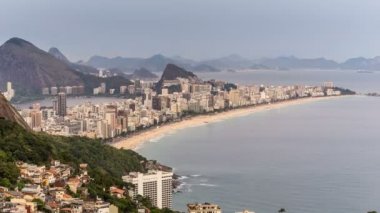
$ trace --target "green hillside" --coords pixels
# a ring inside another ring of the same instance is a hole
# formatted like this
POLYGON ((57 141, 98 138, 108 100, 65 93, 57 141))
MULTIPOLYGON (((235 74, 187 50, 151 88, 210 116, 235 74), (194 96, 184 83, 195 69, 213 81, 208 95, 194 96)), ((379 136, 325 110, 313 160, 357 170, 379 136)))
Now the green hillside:
MULTIPOLYGON (((107 145, 101 143, 100 141, 81 137, 67 137, 53 136, 42 133, 34 133, 27 131, 16 123, 2 119, 0 119, 0 185, 12 188, 17 187, 19 172, 15 162, 20 161, 41 165, 48 165, 52 159, 57 160, 70 165, 78 171, 78 164, 87 162, 89 175, 94 179, 88 186, 90 196, 94 198, 98 196, 118 206, 123 211, 136 212, 136 204, 128 198, 124 199, 118 199, 103 191, 113 185, 122 186, 126 184, 122 182, 121 176, 130 171, 144 171, 143 162, 147 160, 140 155, 130 150, 119 150, 107 145)), ((160 210, 151 208, 156 212, 172 212, 169 210, 160 210)), ((149 201, 143 199, 141 202, 150 207, 149 201)))

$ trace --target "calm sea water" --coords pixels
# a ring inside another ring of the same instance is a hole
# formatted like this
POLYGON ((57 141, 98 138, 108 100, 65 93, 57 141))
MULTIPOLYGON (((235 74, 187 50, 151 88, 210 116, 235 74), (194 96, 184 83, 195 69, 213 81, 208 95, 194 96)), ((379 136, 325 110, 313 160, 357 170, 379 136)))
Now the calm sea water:
MULTIPOLYGON (((292 213, 351 213, 366 212, 370 210, 380 210, 380 98, 358 96, 328 100, 323 100, 300 105, 265 111, 216 123, 212 123, 197 127, 181 130, 147 142, 138 152, 152 159, 156 159, 175 168, 176 173, 183 175, 183 185, 179 188, 182 192, 174 195, 174 209, 185 211, 187 202, 214 202, 220 205, 225 213, 249 209, 258 213, 277 212, 281 207, 292 213)), ((274 71, 270 74, 261 72, 247 73, 234 73, 204 74, 219 79, 223 79, 241 83, 257 83, 262 82, 267 84, 320 83, 326 80, 333 80, 340 86, 349 87, 361 92, 380 91, 380 77, 379 73, 367 74, 340 71, 317 73, 313 72, 303 73, 285 71, 274 71)))

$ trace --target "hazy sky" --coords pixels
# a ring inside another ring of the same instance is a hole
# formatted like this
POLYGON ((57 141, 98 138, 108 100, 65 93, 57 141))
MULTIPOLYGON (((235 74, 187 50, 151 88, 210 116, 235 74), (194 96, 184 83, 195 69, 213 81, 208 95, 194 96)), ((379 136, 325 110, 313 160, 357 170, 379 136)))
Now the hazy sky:
POLYGON ((62 50, 71 60, 88 59, 91 55, 118 56, 140 56, 145 57, 160 53, 170 56, 177 55, 197 59, 212 58, 235 53, 250 58, 294 55, 301 57, 317 57, 321 56, 342 61, 348 57, 359 56, 372 57, 380 54, 380 1, 375 0, 212 0, 0 0, 0 43, 4 42, 11 37, 21 37, 44 49, 55 46, 62 50))

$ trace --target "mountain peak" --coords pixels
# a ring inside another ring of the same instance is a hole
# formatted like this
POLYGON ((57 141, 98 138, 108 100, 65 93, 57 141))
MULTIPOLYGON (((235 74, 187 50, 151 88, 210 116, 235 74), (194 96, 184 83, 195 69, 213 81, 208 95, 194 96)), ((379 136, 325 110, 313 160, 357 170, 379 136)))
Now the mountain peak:
POLYGON ((163 55, 161 54, 156 54, 152 56, 151 55, 151 59, 164 59, 167 58, 163 55))
POLYGON ((23 39, 16 37, 14 37, 5 42, 5 44, 10 45, 25 46, 34 46, 33 44, 23 39))
POLYGON ((166 80, 174 80, 178 78, 185 78, 191 80, 199 80, 197 76, 193 73, 182 68, 174 64, 167 64, 167 65, 161 77, 161 81, 166 80))
POLYGON ((15 87, 16 92, 21 96, 30 95, 41 95, 41 89, 45 87, 77 85, 83 85, 83 81, 77 73, 64 62, 56 59, 50 54, 29 42, 19 38, 10 39, 0 47, 0 86, 5 85, 8 81, 12 82, 15 87))
POLYGON ((200 81, 200 80, 195 74, 184 69, 174 64, 168 63, 170 64, 167 64, 165 69, 162 75, 160 80, 157 84, 157 86, 156 88, 158 92, 160 92, 162 88, 163 84, 165 80, 175 80, 178 78, 183 78, 188 79, 192 81, 200 81))
POLYGON ((188 71, 174 64, 168 63, 162 75, 162 78, 165 80, 174 80, 179 77, 183 78, 192 77, 196 77, 196 75, 191 72, 188 71))
POLYGON ((57 48, 55 47, 51 47, 48 52, 50 54, 55 57, 55 58, 64 62, 69 63, 69 61, 65 55, 57 48))

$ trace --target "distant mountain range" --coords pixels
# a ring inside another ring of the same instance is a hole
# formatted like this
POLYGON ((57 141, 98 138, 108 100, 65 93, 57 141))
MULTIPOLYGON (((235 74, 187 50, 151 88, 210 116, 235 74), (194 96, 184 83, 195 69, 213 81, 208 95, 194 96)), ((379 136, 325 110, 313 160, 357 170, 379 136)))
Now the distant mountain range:
MULTIPOLYGON (((57 59, 62 61, 69 65, 71 68, 79 72, 86 74, 98 74, 99 70, 98 69, 88 65, 86 65, 82 63, 74 63, 70 62, 67 58, 58 48, 53 47, 51 48, 50 48, 48 52, 57 59)), ((131 80, 154 80, 158 79, 158 76, 150 71, 144 67, 137 69, 131 74, 126 73, 126 72, 119 68, 107 68, 114 74, 116 74, 124 77, 131 80)))
POLYGON ((117 68, 129 72, 142 68, 146 68, 154 72, 161 72, 165 67, 169 63, 175 64, 193 72, 218 72, 222 70, 237 69, 275 69, 279 70, 298 69, 325 69, 323 70, 334 69, 361 70, 380 70, 380 57, 370 58, 353 58, 341 63, 336 62, 336 61, 323 58, 298 58, 293 56, 287 57, 267 58, 251 60, 242 57, 238 55, 232 55, 220 58, 209 60, 197 61, 189 59, 185 59, 177 56, 172 58, 161 55, 156 55, 149 58, 130 58, 120 57, 110 58, 99 56, 92 57, 85 64, 95 67, 104 68, 117 68))
POLYGON ((135 80, 136 79, 149 80, 158 78, 153 72, 161 72, 169 69, 174 69, 174 65, 195 73, 202 72, 217 72, 222 70, 251 69, 276 69, 280 70, 295 69, 336 69, 359 70, 368 70, 373 71, 380 70, 380 57, 370 58, 352 58, 342 63, 322 58, 307 59, 291 57, 266 58, 258 60, 252 60, 244 58, 238 55, 232 55, 216 59, 210 60, 197 61, 180 57, 181 56, 169 57, 160 54, 147 58, 128 58, 122 57, 110 58, 99 56, 92 57, 89 61, 76 63, 70 62, 66 56, 58 49, 53 47, 47 52, 40 49, 31 43, 19 38, 11 38, 0 46, 0 89, 4 89, 7 81, 11 81, 16 91, 16 95, 23 96, 33 96, 40 95, 42 87, 63 86, 70 86, 83 85, 86 89, 86 94, 91 94, 93 87, 102 82, 107 82, 107 88, 117 88, 121 85, 127 85, 132 83, 129 79, 135 80), (99 72, 97 68, 107 68, 118 75, 110 78, 99 78, 94 75, 99 72))
POLYGON ((53 47, 49 49, 48 53, 53 56, 57 59, 65 63, 66 64, 74 70, 75 70, 82 73, 93 74, 97 74, 98 72, 99 71, 95 68, 91 66, 88 66, 84 64, 78 63, 74 63, 70 62, 67 58, 58 48, 54 47, 53 47))
POLYGON ((339 66, 343 69, 366 70, 371 70, 373 71, 380 70, 380 56, 376 56, 378 57, 370 58, 366 58, 360 57, 356 58, 352 58, 346 61, 339 66))
POLYGON ((135 80, 157 80, 159 78, 158 76, 147 69, 145 68, 141 68, 136 70, 131 74, 126 74, 126 76, 128 79, 135 80))
POLYGON ((269 58, 263 59, 259 61, 259 64, 263 65, 270 68, 281 69, 301 69, 305 68, 316 69, 334 69, 339 68, 339 64, 336 62, 332 60, 328 60, 324 58, 306 59, 301 59, 294 57, 279 57, 273 59, 269 58))
POLYGON ((128 85, 132 82, 123 77, 115 78, 103 78, 101 79, 93 75, 86 74, 94 71, 87 71, 90 70, 97 70, 94 68, 69 62, 66 57, 55 48, 52 48, 49 53, 40 49, 29 42, 19 38, 12 38, 0 46, 0 88, 3 89, 8 81, 12 82, 16 91, 16 95, 24 97, 38 96, 41 95, 42 88, 46 87, 61 86, 76 86, 83 85, 86 90, 86 94, 90 94, 93 88, 92 86, 104 81, 108 83, 108 86, 117 88, 121 85, 128 85))
POLYGON ((200 63, 195 62, 191 60, 178 57, 170 58, 160 54, 147 58, 131 58, 121 57, 109 58, 101 56, 94 56, 89 59, 85 64, 91 66, 99 68, 106 68, 110 69, 115 68, 119 69, 125 72, 132 72, 139 69, 144 68, 149 70, 153 72, 162 72, 165 68, 167 64, 174 64, 196 72, 215 72, 219 71, 219 69, 211 65, 200 63))

